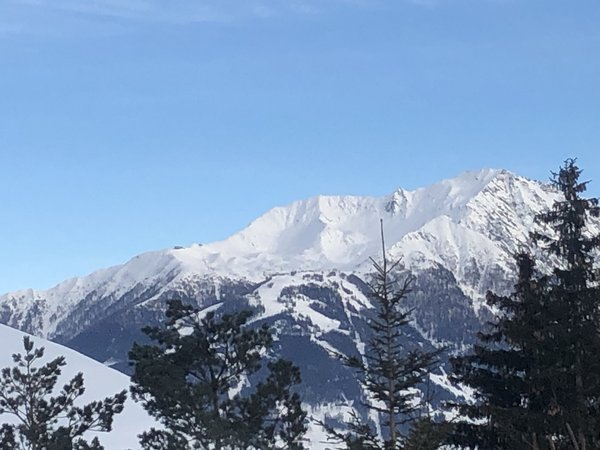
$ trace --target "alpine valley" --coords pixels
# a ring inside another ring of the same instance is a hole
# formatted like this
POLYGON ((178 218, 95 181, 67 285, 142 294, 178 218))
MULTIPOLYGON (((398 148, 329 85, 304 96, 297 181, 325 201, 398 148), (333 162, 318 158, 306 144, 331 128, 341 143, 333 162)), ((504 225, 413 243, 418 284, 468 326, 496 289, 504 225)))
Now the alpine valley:
MULTIPOLYGON (((487 289, 500 294, 510 292, 515 278, 514 254, 529 246, 529 233, 535 228, 534 215, 551 207, 559 194, 546 184, 524 178, 503 170, 472 171, 415 191, 398 190, 382 198, 354 196, 321 196, 274 208, 225 241, 144 253, 119 266, 103 269, 83 277, 71 279, 45 291, 27 289, 0 296, 0 322, 20 330, 62 344, 127 374, 129 368, 126 356, 134 340, 144 341, 140 328, 161 322, 167 299, 178 299, 205 308, 228 310, 251 307, 256 313, 254 323, 268 323, 277 331, 274 352, 294 361, 302 371, 301 393, 311 417, 334 421, 354 408, 364 414, 361 402, 368 401, 356 381, 356 375, 332 356, 332 352, 361 354, 368 336, 366 321, 372 311, 367 286, 372 268, 371 258, 381 260, 380 218, 383 222, 388 258, 402 260, 398 276, 415 276, 406 307, 413 308, 414 324, 406 338, 426 348, 445 346, 447 353, 461 352, 494 313, 484 304, 487 289)), ((441 411, 440 403, 458 397, 468 398, 470 393, 449 383, 444 360, 423 391, 435 411, 441 411)), ((328 449, 319 426, 310 427, 311 449, 328 449)), ((600 224, 596 222, 594 232, 600 231, 600 224)))

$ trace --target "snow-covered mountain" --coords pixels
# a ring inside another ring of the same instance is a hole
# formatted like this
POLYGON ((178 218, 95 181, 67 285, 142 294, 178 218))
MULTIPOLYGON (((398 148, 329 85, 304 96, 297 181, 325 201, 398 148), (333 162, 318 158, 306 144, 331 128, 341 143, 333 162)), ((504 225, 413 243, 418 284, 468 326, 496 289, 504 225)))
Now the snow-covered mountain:
MULTIPOLYGON (((507 292, 514 282, 513 253, 527 245, 535 214, 550 207, 559 196, 550 186, 501 170, 474 171, 413 191, 401 189, 381 198, 353 196, 321 196, 271 209, 240 232, 220 242, 151 252, 137 256, 126 263, 66 281, 46 291, 24 290, 0 296, 0 322, 57 341, 126 372, 126 355, 133 340, 141 339, 140 327, 161 320, 165 300, 175 297, 202 307, 255 308, 259 321, 266 321, 278 329, 277 351, 299 363, 303 372, 305 397, 317 415, 345 407, 362 396, 353 374, 329 356, 328 350, 360 352, 366 339, 366 321, 371 306, 363 281, 371 271, 370 257, 379 258, 381 253, 379 221, 383 220, 389 257, 402 258, 404 275, 410 271, 416 278, 406 307, 415 307, 415 325, 411 339, 429 347, 444 344, 457 351, 470 342, 490 313, 482 301, 486 291, 507 292)), ((439 401, 455 394, 439 373, 433 381, 440 386, 439 401)))
MULTIPOLYGON (((32 336, 35 348, 44 347, 45 351, 43 360, 39 364, 44 364, 59 356, 64 356, 67 364, 63 368, 56 387, 60 387, 79 372, 83 372, 86 391, 78 400, 76 404, 80 405, 111 396, 129 387, 129 378, 125 375, 102 364, 61 345, 32 336)), ((110 433, 90 432, 85 437, 90 438, 97 436, 106 449, 117 450, 135 449, 139 448, 137 435, 153 426, 154 422, 140 405, 128 398, 122 413, 115 416, 113 429, 110 433)), ((3 349, 0 353, 0 368, 14 366, 11 355, 17 353, 24 354, 23 343, 23 338, 27 334, 0 324, 0 339, 3 349)), ((15 423, 14 418, 7 414, 0 414, 0 423, 15 423)))
MULTIPOLYGON (((28 289, 0 296, 3 313, 1 319, 12 326, 50 338, 64 334, 64 323, 76 309, 104 298, 104 306, 109 307, 133 291, 157 289, 143 301, 150 302, 169 289, 184 289, 202 280, 214 280, 213 287, 218 294, 219 280, 236 280, 242 284, 254 284, 279 274, 301 271, 323 272, 334 269, 347 273, 364 273, 370 270, 369 258, 380 256, 379 218, 383 219, 389 254, 395 258, 403 258, 408 267, 417 270, 442 266, 452 272, 462 290, 478 301, 499 275, 511 274, 511 253, 527 241, 534 214, 550 206, 557 196, 549 186, 517 176, 505 171, 488 169, 476 172, 467 172, 455 178, 413 191, 398 190, 391 195, 381 198, 350 196, 319 196, 272 209, 238 233, 220 242, 146 253, 135 257, 125 264, 97 271, 88 276, 70 279, 46 291, 28 289)), ((72 327, 86 328, 85 320, 72 327)))

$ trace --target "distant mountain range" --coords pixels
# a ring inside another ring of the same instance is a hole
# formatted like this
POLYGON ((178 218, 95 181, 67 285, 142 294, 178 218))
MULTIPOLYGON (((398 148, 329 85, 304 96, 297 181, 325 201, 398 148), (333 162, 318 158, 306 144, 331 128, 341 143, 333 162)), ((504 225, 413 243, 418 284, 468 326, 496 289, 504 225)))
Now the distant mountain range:
MULTIPOLYGON (((372 307, 364 281, 369 278, 372 266, 369 258, 381 259, 379 220, 383 219, 388 257, 404 261, 399 276, 411 274, 416 278, 406 307, 414 307, 415 323, 407 338, 429 347, 447 346, 449 352, 460 352, 474 340, 474 335, 492 315, 483 300, 488 289, 501 293, 509 292, 514 282, 513 253, 528 247, 528 233, 535 228, 534 215, 551 207, 559 194, 550 186, 503 170, 472 171, 415 191, 400 189, 385 197, 319 196, 270 210, 240 232, 220 242, 157 251, 139 255, 124 264, 66 281, 46 291, 22 290, 0 296, 0 322, 62 344, 127 373, 127 353, 133 341, 143 339, 139 328, 162 319, 166 299, 177 298, 204 308, 236 309, 246 307, 256 310, 256 323, 268 323, 277 330, 276 352, 295 361, 301 367, 304 381, 301 392, 312 415, 334 419, 354 405, 362 414, 359 400, 366 400, 352 372, 329 355, 331 350, 360 354, 368 337, 367 319, 372 307)), ((436 390, 432 407, 437 410, 442 400, 469 395, 450 385, 444 373, 449 369, 443 364, 431 380, 436 390)), ((311 431, 314 449, 324 449, 318 428, 311 431)))

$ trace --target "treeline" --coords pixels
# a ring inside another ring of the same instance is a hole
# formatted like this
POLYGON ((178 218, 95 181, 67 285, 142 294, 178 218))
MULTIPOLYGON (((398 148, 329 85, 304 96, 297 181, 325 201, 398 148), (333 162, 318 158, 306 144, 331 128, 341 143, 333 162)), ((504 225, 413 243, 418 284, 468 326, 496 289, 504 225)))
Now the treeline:
MULTIPOLYGON (((366 394, 364 407, 379 419, 377 424, 355 412, 343 426, 324 422, 312 423, 326 430, 332 448, 352 450, 433 450, 443 448, 462 448, 488 450, 588 450, 600 448, 600 289, 595 261, 600 245, 600 236, 590 233, 590 220, 600 215, 598 200, 583 197, 588 182, 580 181, 581 171, 574 160, 567 160, 551 180, 562 196, 549 211, 537 214, 529 248, 514 256, 518 269, 513 292, 506 297, 489 292, 486 300, 496 317, 478 335, 477 343, 471 350, 451 358, 452 381, 474 391, 474 401, 446 403, 446 420, 432 414, 422 393, 432 371, 439 367, 443 349, 428 351, 406 340, 412 312, 403 306, 411 287, 411 278, 397 279, 397 262, 387 261, 382 229, 382 260, 373 262, 374 276, 369 286, 374 311, 369 323, 371 333, 362 355, 333 354, 354 371, 366 394)), ((133 370, 130 393, 160 425, 139 435, 141 447, 146 450, 309 450, 306 434, 309 420, 300 396, 301 371, 290 361, 270 357, 274 330, 253 326, 250 311, 222 314, 198 310, 179 301, 170 301, 163 325, 143 329, 150 343, 134 345, 129 355, 133 370)), ((3 369, 0 375, 0 414, 11 414, 15 421, 0 428, 0 448, 8 450, 102 450, 99 439, 85 440, 87 431, 111 431, 114 416, 123 410, 126 392, 79 407, 76 401, 85 390, 81 373, 60 389, 56 388, 64 357, 42 364, 44 352, 25 337, 23 354, 13 355, 14 366, 3 369)))

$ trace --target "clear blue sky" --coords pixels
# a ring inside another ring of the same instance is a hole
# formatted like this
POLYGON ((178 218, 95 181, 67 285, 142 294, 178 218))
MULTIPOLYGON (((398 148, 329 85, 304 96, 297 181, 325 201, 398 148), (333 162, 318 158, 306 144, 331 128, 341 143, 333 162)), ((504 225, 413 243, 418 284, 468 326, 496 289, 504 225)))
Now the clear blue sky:
POLYGON ((567 156, 578 156, 592 183, 592 194, 600 194, 600 63, 600 2, 593 0, 243 0, 0 0, 0 283, 0 292, 25 287, 47 288, 63 279, 124 261, 143 251, 224 238, 273 206, 322 193, 384 195, 399 186, 414 188, 471 169, 486 167, 504 168, 541 180, 567 156))

